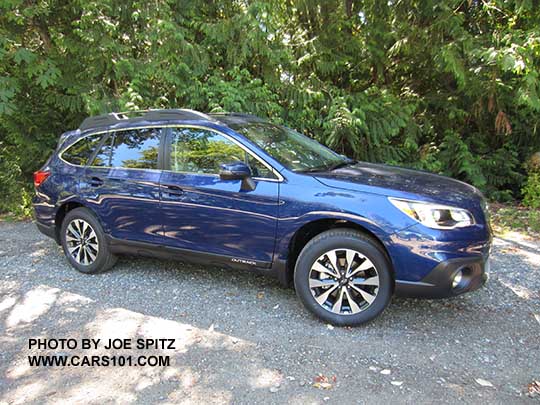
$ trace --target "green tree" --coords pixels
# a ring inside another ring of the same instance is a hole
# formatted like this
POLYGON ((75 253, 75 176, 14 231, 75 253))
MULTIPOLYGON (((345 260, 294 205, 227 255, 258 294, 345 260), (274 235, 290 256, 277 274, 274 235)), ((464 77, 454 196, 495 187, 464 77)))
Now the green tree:
MULTIPOLYGON (((0 190, 16 190, 23 184, 29 188, 31 173, 40 167, 54 148, 61 132, 76 128, 85 116, 104 112, 165 107, 183 107, 209 111, 240 111, 254 113, 289 125, 346 154, 359 159, 405 165, 447 174, 472 183, 496 199, 520 198, 525 175, 523 162, 540 147, 538 132, 540 113, 540 5, 538 0, 448 0, 393 0, 386 2, 371 0, 285 0, 228 0, 217 2, 194 0, 183 2, 98 0, 36 1, 6 0, 0 3, 0 154, 0 167, 11 173, 0 178, 0 190)), ((1 211, 21 203, 4 191, 1 211)))

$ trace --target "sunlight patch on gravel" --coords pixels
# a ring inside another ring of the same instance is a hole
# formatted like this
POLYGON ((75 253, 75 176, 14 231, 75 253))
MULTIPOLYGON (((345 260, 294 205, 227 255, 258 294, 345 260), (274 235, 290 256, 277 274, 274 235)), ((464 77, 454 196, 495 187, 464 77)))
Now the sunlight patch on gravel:
POLYGON ((532 237, 526 233, 522 232, 514 231, 506 231, 502 233, 498 233, 494 239, 495 244, 499 243, 504 245, 508 245, 514 243, 530 249, 536 250, 540 251, 540 241, 537 239, 532 237))
POLYGON ((6 321, 6 327, 11 328, 24 323, 30 323, 48 311, 55 301, 60 290, 55 288, 50 288, 43 286, 38 286, 38 287, 26 293, 22 302, 15 305, 6 321))
POLYGON ((508 288, 517 296, 522 299, 526 299, 527 300, 535 297, 536 296, 535 292, 534 292, 527 288, 523 286, 512 284, 506 281, 500 280, 500 281, 504 286, 508 288))

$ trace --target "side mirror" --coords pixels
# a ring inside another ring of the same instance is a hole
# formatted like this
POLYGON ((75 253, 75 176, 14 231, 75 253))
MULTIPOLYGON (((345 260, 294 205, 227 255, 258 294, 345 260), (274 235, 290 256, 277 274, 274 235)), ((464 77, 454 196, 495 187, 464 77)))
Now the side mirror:
POLYGON ((249 191, 254 190, 256 185, 251 176, 251 170, 248 165, 242 162, 236 162, 232 163, 220 164, 220 170, 219 174, 221 180, 242 180, 241 190, 245 190, 249 191))
POLYGON ((249 167, 245 163, 241 162, 236 162, 232 163, 220 164, 220 170, 219 175, 222 180, 242 180, 246 178, 251 177, 251 171, 249 167))

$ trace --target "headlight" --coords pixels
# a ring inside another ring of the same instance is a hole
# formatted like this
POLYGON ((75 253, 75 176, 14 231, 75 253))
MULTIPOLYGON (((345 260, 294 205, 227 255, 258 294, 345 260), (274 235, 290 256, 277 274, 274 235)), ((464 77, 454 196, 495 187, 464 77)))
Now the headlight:
POLYGON ((438 229, 451 229, 469 226, 474 224, 474 219, 471 213, 464 209, 416 201, 406 200, 401 199, 389 198, 390 202, 401 211, 413 219, 428 227, 438 229))

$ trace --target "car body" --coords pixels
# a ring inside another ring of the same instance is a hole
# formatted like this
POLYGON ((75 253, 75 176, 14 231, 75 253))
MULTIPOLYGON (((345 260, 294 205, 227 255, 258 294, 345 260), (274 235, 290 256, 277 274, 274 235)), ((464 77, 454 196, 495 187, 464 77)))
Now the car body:
MULTIPOLYGON (((133 118, 114 113, 86 119, 79 129, 63 134, 53 155, 36 175, 36 194, 33 200, 36 222, 40 231, 62 243, 62 222, 71 210, 83 207, 95 216, 111 254, 136 254, 158 257, 171 257, 217 265, 251 269, 276 276, 284 284, 292 284, 299 256, 306 245, 318 235, 337 229, 354 231, 383 254, 388 274, 390 293, 411 297, 443 298, 478 289, 486 281, 491 235, 485 200, 477 189, 463 182, 435 174, 381 164, 358 162, 342 157, 290 130, 253 116, 242 114, 205 114, 189 110, 151 110, 133 118), (322 161, 337 162, 333 167, 310 166, 309 160, 317 161, 320 152, 322 161), (242 157, 227 161, 229 154, 238 156, 243 152, 242 157), (219 171, 211 169, 219 162, 219 171)), ((336 252, 336 266, 357 266, 363 255, 355 256, 346 263, 346 250, 336 252)), ((326 319, 337 324, 356 324, 345 319, 353 306, 339 302, 346 307, 340 319, 326 319)), ((318 280, 328 276, 317 273, 318 280)))

